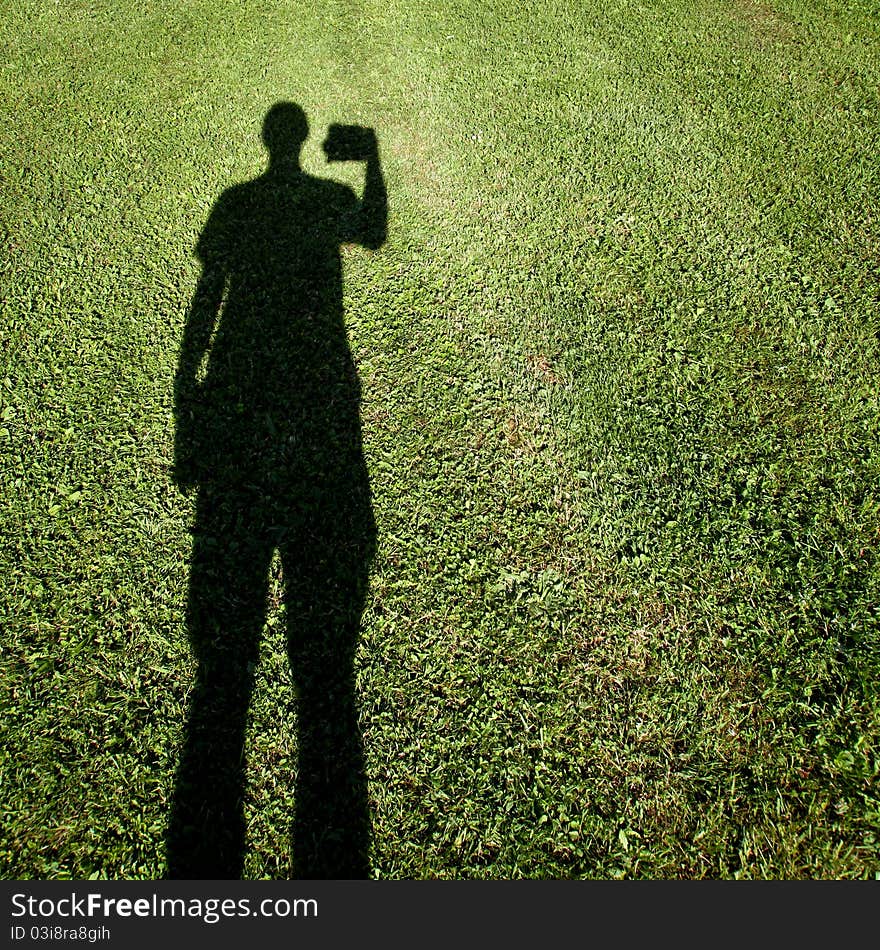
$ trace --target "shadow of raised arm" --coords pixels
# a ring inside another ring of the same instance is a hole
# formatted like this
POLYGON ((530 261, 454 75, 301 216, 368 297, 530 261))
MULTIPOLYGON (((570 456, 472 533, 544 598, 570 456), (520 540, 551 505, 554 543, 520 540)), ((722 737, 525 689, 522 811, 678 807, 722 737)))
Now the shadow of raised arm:
POLYGON ((383 245, 387 236, 387 192, 382 171, 377 139, 373 129, 360 126, 331 125, 324 146, 328 162, 349 161, 364 161, 366 165, 364 191, 361 199, 346 221, 342 236, 343 243, 354 243, 370 249, 377 249, 383 245))

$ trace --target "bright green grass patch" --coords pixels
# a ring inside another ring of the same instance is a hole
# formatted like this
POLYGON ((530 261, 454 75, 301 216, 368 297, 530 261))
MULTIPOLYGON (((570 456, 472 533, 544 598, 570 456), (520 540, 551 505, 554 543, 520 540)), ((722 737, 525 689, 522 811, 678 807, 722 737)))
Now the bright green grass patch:
MULTIPOLYGON (((319 145, 330 122, 369 124, 378 133, 392 210, 387 244, 378 252, 346 251, 346 321, 363 388, 362 420, 379 539, 358 654, 358 696, 372 814, 375 877, 873 877, 880 868, 878 649, 880 195, 880 35, 871 3, 847 2, 551 3, 536 11, 511 2, 189 3, 184 6, 26 2, 7 11, 0 46, 0 97, 6 134, 0 143, 0 335, 2 701, 0 869, 8 877, 156 877, 165 874, 164 838, 193 668, 184 624, 192 503, 172 485, 173 381, 184 318, 199 273, 192 247, 219 193, 264 168, 259 125, 274 100, 298 101, 311 119, 306 166, 326 176, 319 145)), ((268 620, 248 739, 248 876, 290 874, 289 819, 295 800, 296 725, 279 610, 268 620)), ((361 167, 333 167, 333 175, 359 187, 361 167)))

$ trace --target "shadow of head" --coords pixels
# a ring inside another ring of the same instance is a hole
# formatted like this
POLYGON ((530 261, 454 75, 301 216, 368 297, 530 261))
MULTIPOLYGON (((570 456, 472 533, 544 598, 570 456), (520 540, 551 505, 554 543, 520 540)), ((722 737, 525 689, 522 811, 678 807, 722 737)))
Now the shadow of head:
POLYGON ((309 125, 305 114, 301 107, 291 102, 278 102, 269 109, 264 119, 262 131, 262 139, 270 158, 270 163, 274 164, 297 159, 302 146, 309 134, 309 125))

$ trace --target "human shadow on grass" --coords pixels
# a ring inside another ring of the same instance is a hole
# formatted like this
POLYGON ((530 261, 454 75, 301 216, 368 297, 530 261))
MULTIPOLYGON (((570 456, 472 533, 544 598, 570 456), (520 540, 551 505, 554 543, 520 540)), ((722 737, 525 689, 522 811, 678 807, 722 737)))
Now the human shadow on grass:
POLYGON ((375 534, 368 477, 362 450, 359 379, 348 344, 342 304, 341 244, 352 243, 375 249, 386 240, 387 200, 375 134, 362 127, 333 126, 324 147, 328 159, 365 161, 365 186, 361 200, 346 186, 304 173, 299 152, 309 133, 305 113, 293 103, 277 103, 264 118, 263 140, 270 156, 267 170, 254 180, 229 189, 217 201, 196 246, 203 271, 187 317, 175 385, 175 479, 183 490, 198 490, 186 620, 198 665, 176 780, 166 843, 169 877, 200 879, 241 877, 244 849, 245 729, 267 605, 268 580, 273 553, 279 553, 282 568, 287 646, 295 692, 297 760, 292 837, 294 876, 314 878, 367 877, 370 830, 364 760, 355 699, 353 663, 375 534))

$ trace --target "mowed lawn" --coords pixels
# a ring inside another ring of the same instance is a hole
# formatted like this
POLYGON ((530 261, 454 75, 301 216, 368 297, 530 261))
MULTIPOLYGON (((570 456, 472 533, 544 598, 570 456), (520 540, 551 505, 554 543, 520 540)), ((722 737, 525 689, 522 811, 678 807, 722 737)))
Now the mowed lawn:
MULTIPOLYGON (((260 124, 276 100, 299 103, 312 126, 302 159, 308 171, 363 188, 362 163, 326 164, 320 145, 331 122, 375 129, 391 209, 384 246, 343 250, 345 322, 360 381, 363 442, 377 541, 354 666, 376 878, 875 877, 880 871, 880 336, 880 21, 871 0, 554 0, 531 7, 512 0, 361 0, 141 3, 15 0, 5 5, 0 43, 0 637, 0 875, 29 878, 158 878, 168 873, 165 842, 195 669, 185 620, 195 498, 174 485, 174 381, 188 307, 201 274, 194 246, 221 192, 265 169, 260 124)), ((247 734, 245 877, 288 877, 296 865, 289 834, 296 807, 297 710, 285 647, 282 567, 276 558, 247 734)))

